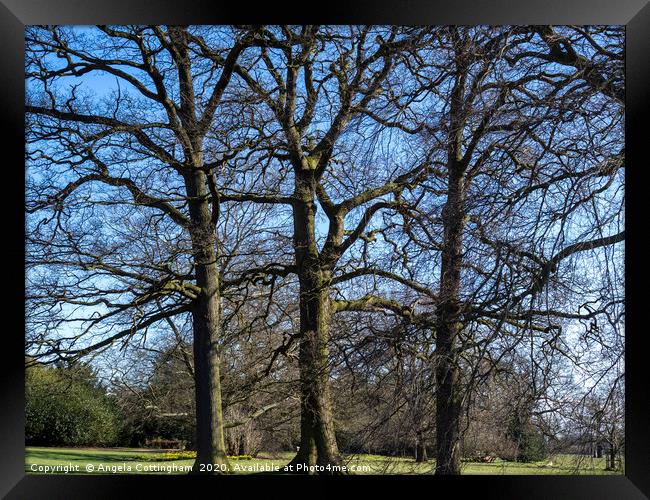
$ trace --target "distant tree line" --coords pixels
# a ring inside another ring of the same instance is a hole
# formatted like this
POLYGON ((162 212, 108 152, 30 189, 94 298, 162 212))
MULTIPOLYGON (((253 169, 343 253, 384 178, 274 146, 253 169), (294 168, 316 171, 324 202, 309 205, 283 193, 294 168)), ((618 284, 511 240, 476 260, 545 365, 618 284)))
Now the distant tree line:
MULTIPOLYGON (((154 373, 147 385, 136 391, 120 384, 108 391, 89 365, 60 366, 34 365, 27 370, 26 443, 30 446, 111 446, 196 449, 192 378, 176 349, 156 355, 154 373)), ((467 425, 461 444, 461 455, 468 461, 491 461, 497 459, 533 463, 556 453, 567 453, 597 458, 606 457, 607 468, 620 468, 623 440, 621 408, 606 404, 607 415, 600 411, 602 403, 592 398, 585 408, 587 423, 581 422, 562 436, 557 429, 546 429, 542 420, 534 418, 534 402, 527 398, 524 375, 493 376, 487 389, 474 402, 467 415, 467 425)), ((375 388, 368 386, 358 388, 354 399, 345 394, 350 388, 343 379, 334 398, 337 417, 336 439, 342 452, 349 454, 369 453, 413 458, 416 462, 426 462, 434 449, 426 438, 432 434, 432 428, 423 429, 420 418, 408 408, 395 412, 388 383, 375 388), (380 404, 368 395, 380 391, 383 399, 380 404), (376 418, 384 412, 391 412, 390 418, 376 418)), ((297 414, 290 415, 283 425, 278 425, 277 415, 261 415, 255 419, 246 419, 246 407, 226 408, 225 414, 236 424, 225 428, 225 442, 228 455, 245 455, 292 450, 301 443, 297 414)))

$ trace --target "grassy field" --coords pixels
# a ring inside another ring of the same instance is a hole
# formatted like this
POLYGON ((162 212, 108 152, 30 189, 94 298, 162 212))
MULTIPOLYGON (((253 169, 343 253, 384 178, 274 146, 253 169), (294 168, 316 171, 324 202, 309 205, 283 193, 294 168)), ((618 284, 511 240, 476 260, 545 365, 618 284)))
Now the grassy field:
MULTIPOLYGON (((155 450, 124 448, 45 448, 27 447, 25 469, 29 474, 60 473, 87 474, 186 474, 193 463, 193 459, 169 459, 163 450, 155 450)), ((585 475, 622 474, 622 472, 605 471, 605 460, 573 455, 556 455, 544 461, 526 464, 500 461, 489 463, 463 462, 462 467, 462 474, 568 475, 580 474, 585 475)), ((413 459, 388 457, 376 455, 355 455, 346 457, 347 465, 357 474, 430 474, 435 466, 434 460, 424 464, 416 464, 413 459)), ((258 457, 250 459, 232 459, 231 464, 237 473, 262 472, 276 467, 281 468, 293 457, 292 453, 267 454, 261 453, 258 457)))

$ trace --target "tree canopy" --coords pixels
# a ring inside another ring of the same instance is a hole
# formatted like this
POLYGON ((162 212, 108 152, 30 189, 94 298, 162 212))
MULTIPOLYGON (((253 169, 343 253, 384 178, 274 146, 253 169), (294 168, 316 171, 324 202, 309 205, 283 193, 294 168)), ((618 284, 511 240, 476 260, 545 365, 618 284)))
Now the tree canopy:
MULTIPOLYGON (((193 382, 198 463, 227 463, 225 431, 230 410, 237 420, 300 412, 300 446, 292 464, 341 465, 337 434, 337 400, 350 396, 352 408, 369 407, 349 388, 363 380, 365 399, 378 387, 405 408, 421 455, 435 442, 437 474, 459 473, 461 441, 476 412, 471 409, 502 372, 516 369, 526 401, 509 434, 539 439, 529 425, 558 430, 567 405, 580 406, 591 393, 614 390, 623 377, 624 105, 624 28, 604 26, 150 26, 34 27, 27 28, 27 353, 40 362, 119 359, 112 367, 124 382, 138 371, 128 360, 142 352, 175 351, 193 382)), ((533 443, 527 449, 532 455, 542 448, 533 443)))

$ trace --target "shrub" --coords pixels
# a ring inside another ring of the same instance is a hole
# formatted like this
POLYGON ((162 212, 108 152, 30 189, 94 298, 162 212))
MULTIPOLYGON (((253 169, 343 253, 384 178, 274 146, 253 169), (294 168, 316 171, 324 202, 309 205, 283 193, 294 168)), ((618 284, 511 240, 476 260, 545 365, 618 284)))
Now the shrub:
POLYGON ((115 409, 102 389, 97 386, 92 373, 85 367, 73 369, 65 368, 50 368, 43 366, 34 366, 26 370, 26 441, 27 445, 106 446, 113 444, 117 438, 118 428, 118 420, 115 409))
POLYGON ((544 437, 532 423, 529 416, 525 416, 515 414, 509 423, 507 437, 514 440, 517 444, 516 461, 521 462, 531 462, 543 460, 548 456, 548 450, 544 437))
POLYGON ((519 453, 518 460, 521 462, 531 462, 543 460, 548 456, 547 446, 543 435, 535 429, 529 428, 522 436, 519 445, 519 453))

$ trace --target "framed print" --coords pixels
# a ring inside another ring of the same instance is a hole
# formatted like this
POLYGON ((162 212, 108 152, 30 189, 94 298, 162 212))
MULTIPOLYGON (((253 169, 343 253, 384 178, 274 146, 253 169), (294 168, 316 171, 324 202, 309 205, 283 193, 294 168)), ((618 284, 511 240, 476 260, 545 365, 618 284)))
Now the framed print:
POLYGON ((12 227, 6 276, 11 327, 6 328, 1 491, 7 498, 119 496, 141 483, 151 492, 180 493, 198 484, 239 495, 264 481, 278 492, 327 490, 408 485, 456 494, 476 488, 491 498, 646 498, 649 494, 648 392, 644 381, 641 275, 642 180, 644 127, 647 105, 650 8, 643 0, 512 2, 334 2, 315 15, 276 5, 262 8, 162 1, 87 3, 10 0, 0 5, 7 172, 11 172, 5 214, 12 227))

